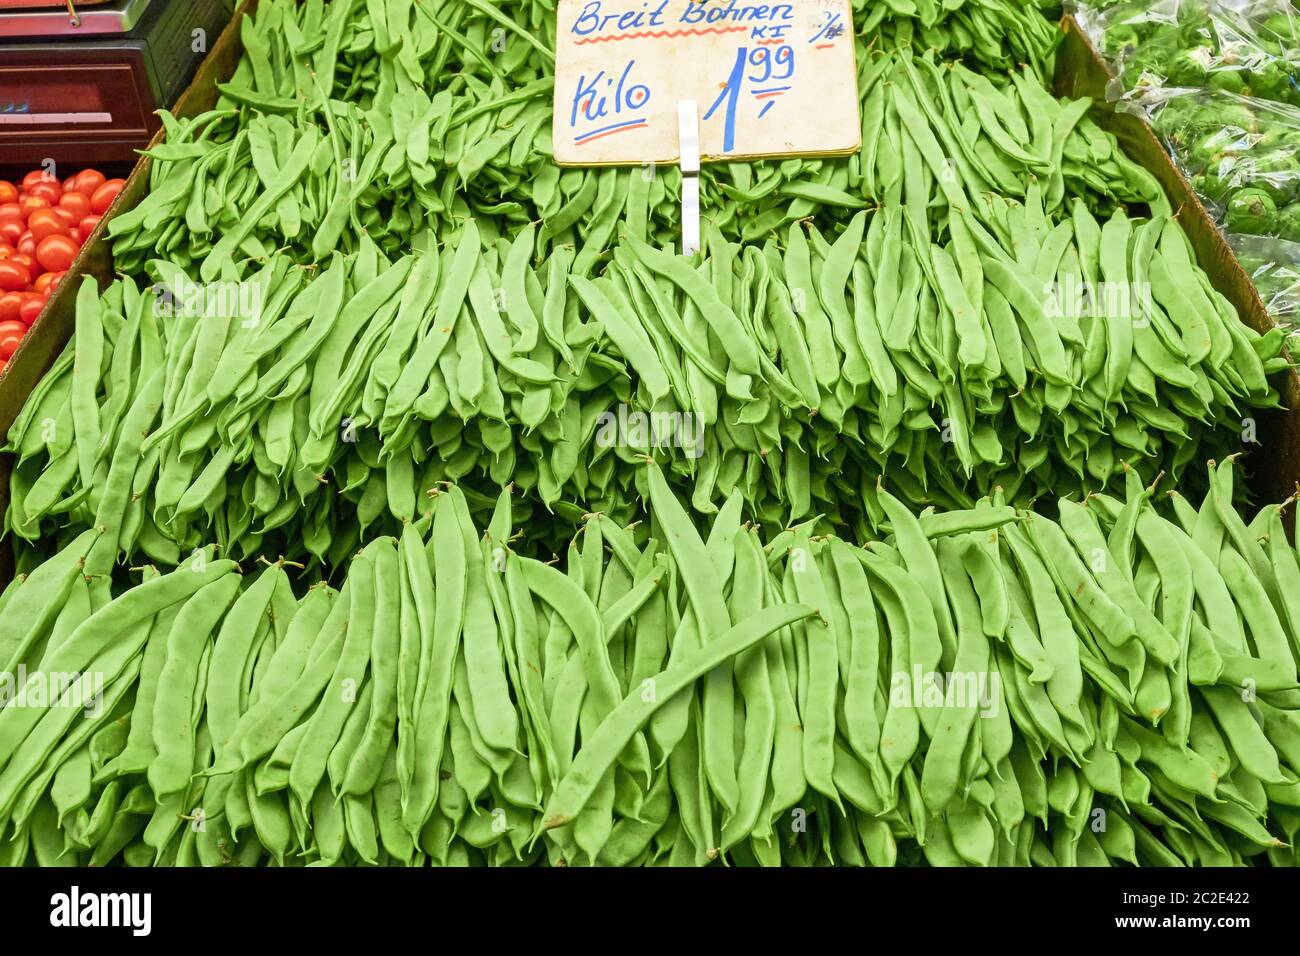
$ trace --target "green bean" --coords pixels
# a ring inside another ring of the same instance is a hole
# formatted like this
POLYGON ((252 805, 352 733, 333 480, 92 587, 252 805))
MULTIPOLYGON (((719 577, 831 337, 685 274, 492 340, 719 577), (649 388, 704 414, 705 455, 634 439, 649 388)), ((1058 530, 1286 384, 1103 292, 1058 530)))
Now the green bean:
POLYGON ((311 716, 302 742, 294 756, 288 779, 289 788, 303 806, 308 803, 324 776, 329 755, 338 740, 351 709, 355 706, 371 660, 372 629, 374 624, 376 596, 374 563, 368 551, 352 563, 346 588, 350 588, 350 601, 345 640, 334 671, 324 691, 321 702, 311 716))
POLYGON ((194 729, 191 721, 200 674, 199 667, 214 630, 234 599, 240 583, 239 577, 227 575, 195 594, 177 614, 167 641, 165 657, 158 679, 158 695, 155 700, 151 724, 155 755, 149 765, 147 775, 156 799, 186 788, 194 759, 194 729))
POLYGON ((216 754, 221 754, 234 732, 244 708, 242 697, 247 663, 258 635, 258 620, 267 616, 275 589, 288 581, 281 566, 272 565, 234 601, 214 642, 206 688, 206 708, 207 722, 216 754))
POLYGON ((890 493, 881 490, 877 492, 880 503, 891 521, 897 546, 909 571, 925 590, 926 597, 934 615, 941 645, 940 655, 934 655, 934 648, 919 648, 922 654, 947 658, 955 654, 956 642, 949 607, 943 595, 939 566, 933 550, 926 537, 924 528, 905 506, 890 493))
MULTIPOLYGON (((358 795, 376 786, 388 755, 392 751, 394 775, 396 781, 396 754, 393 749, 394 733, 397 728, 398 623, 397 619, 399 566, 397 552, 389 540, 376 545, 373 553, 375 594, 370 659, 373 693, 370 708, 364 724, 364 732, 346 765, 346 773, 336 784, 336 791, 358 795)), ((449 588, 443 595, 450 597, 449 588)))
POLYGON ((80 808, 90 799, 92 792, 92 771, 89 748, 88 746, 78 750, 73 756, 59 767, 50 783, 50 799, 56 812, 57 825, 61 825, 64 818, 72 811, 80 808))
MULTIPOLYGON (((434 511, 432 566, 437 597, 428 660, 428 676, 418 708, 418 722, 412 729, 414 734, 404 734, 400 711, 397 724, 399 749, 404 735, 419 745, 414 757, 415 774, 403 795, 403 823, 408 833, 415 839, 430 817, 439 795, 439 775, 449 718, 455 662, 459 654, 466 606, 467 552, 450 497, 438 496, 434 511)), ((400 695, 402 673, 399 668, 396 677, 400 695)), ((398 750, 399 772, 402 754, 398 750)))
MULTIPOLYGON (((1039 637, 1053 671, 1045 686, 1052 703, 1064 717, 1081 726, 1085 723, 1078 709, 1078 700, 1082 688, 1079 651, 1076 642, 1067 638, 1073 627, 1052 583, 1053 566, 1044 564, 1030 549, 1027 537, 1018 529, 1009 529, 1006 537, 1025 577, 1032 609, 1027 609, 1021 620, 1030 625, 1036 622, 1039 637)), ((1114 634, 1107 633, 1102 636, 1113 641, 1114 634)), ((1013 621, 1017 615, 1013 608, 1013 621)))
POLYGON ((102 368, 104 345, 100 314, 101 305, 96 294, 98 284, 90 277, 86 277, 77 292, 75 340, 77 344, 74 361, 70 402, 75 429, 78 466, 82 484, 89 487, 93 479, 103 425, 95 397, 102 368))
POLYGON ((463 494, 454 487, 449 496, 459 518, 463 545, 467 557, 462 652, 465 658, 474 702, 474 714, 486 744, 496 750, 509 750, 515 746, 518 729, 515 711, 509 697, 499 634, 486 588, 484 565, 463 494))
MULTIPOLYGON (((1067 537, 1055 523, 1044 521, 1029 521, 1027 526, 1049 568, 1062 579, 1066 590, 1080 609, 1094 624, 1099 632, 1114 644, 1124 644, 1136 635, 1135 623, 1103 590, 1070 546, 1067 537)), ((1173 653, 1166 652, 1159 659, 1166 664, 1177 655, 1176 644, 1173 653)), ((1163 637, 1167 636, 1161 627, 1157 632, 1163 637)), ((1152 638, 1148 637, 1143 643, 1150 645, 1152 638)), ((1106 564, 1104 554, 1102 564, 1106 564)))
POLYGON ((931 737, 921 777, 921 789, 927 807, 936 812, 943 810, 956 794, 960 779, 960 759, 978 709, 974 702, 959 703, 952 692, 951 681, 964 680, 987 673, 990 656, 987 641, 977 620, 978 600, 962 569, 960 555, 955 544, 945 538, 938 551, 939 566, 956 618, 958 646, 950 681, 944 714, 931 737))
POLYGON ((569 281, 595 319, 634 368, 648 392, 653 405, 670 393, 670 387, 666 372, 652 344, 643 331, 628 322, 625 316, 610 300, 599 285, 580 276, 571 275, 569 281))
POLYGON ((835 714, 840 668, 838 657, 839 637, 834 630, 828 596, 817 566, 811 544, 805 532, 796 537, 791 559, 795 589, 800 602, 813 608, 819 618, 796 628, 795 635, 801 635, 806 648, 808 675, 807 697, 800 697, 800 715, 803 731, 804 774, 810 785, 839 805, 839 795, 833 783, 835 714))
POLYGON ((314 127, 310 127, 313 136, 304 135, 295 147, 289 159, 279 172, 279 180, 262 195, 233 230, 225 232, 199 268, 204 281, 211 281, 217 276, 221 261, 230 255, 247 238, 255 224, 272 209, 282 196, 288 193, 305 173, 312 154, 316 147, 318 135, 314 127))
POLYGON ((881 728, 880 757, 891 789, 919 744, 922 713, 933 719, 934 711, 923 706, 924 693, 922 688, 913 686, 913 680, 926 678, 938 661, 932 660, 918 672, 914 672, 914 662, 922 660, 913 643, 924 647, 924 637, 930 629, 923 613, 912 604, 901 574, 891 566, 882 562, 868 563, 859 555, 869 573, 877 575, 888 589, 877 596, 884 613, 890 640, 890 663, 887 705, 881 728), (923 697, 920 705, 915 698, 918 693, 923 697))
POLYGON ((847 545, 839 540, 830 545, 832 562, 848 620, 850 656, 847 664, 843 703, 845 722, 844 730, 853 753, 871 769, 875 779, 880 779, 883 771, 879 759, 880 732, 877 689, 880 638, 875 603, 863 568, 847 545))

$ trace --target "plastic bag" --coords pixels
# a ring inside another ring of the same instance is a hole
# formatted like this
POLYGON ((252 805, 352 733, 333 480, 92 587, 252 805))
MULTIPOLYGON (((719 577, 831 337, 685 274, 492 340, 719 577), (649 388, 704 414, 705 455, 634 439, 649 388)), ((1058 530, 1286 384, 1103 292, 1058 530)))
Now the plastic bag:
POLYGON ((1212 215, 1227 232, 1267 236, 1300 242, 1300 159, 1296 159, 1300 141, 1300 108, 1266 100, 1249 98, 1219 90, 1153 89, 1120 105, 1122 109, 1147 117, 1212 215))
POLYGON ((1300 243, 1253 235, 1229 235, 1228 240, 1242 266, 1251 277, 1266 308, 1280 326, 1300 331, 1300 243))
POLYGON ((1108 61, 1116 77, 1107 93, 1114 100, 1130 92, 1163 87, 1199 87, 1220 89, 1246 96, 1300 105, 1300 19, 1289 0, 1158 0, 1154 3, 1127 0, 1101 8, 1090 8, 1075 14, 1108 61))
POLYGON ((1208 22, 1208 0, 1102 0, 1091 0, 1091 2, 1075 4, 1071 11, 1096 48, 1113 64, 1119 63, 1127 52, 1160 36, 1176 32, 1185 24, 1191 25, 1208 22))

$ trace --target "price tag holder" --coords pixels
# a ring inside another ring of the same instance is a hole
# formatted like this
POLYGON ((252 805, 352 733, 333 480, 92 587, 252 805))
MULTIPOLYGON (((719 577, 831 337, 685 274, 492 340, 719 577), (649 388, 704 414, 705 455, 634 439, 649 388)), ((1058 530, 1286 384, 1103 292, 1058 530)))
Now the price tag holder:
POLYGON ((682 160, 678 103, 698 104, 700 161, 707 162, 781 157, 849 155, 860 147, 861 131, 851 9, 848 0, 559 0, 552 146, 557 163, 568 166, 675 164, 682 160))

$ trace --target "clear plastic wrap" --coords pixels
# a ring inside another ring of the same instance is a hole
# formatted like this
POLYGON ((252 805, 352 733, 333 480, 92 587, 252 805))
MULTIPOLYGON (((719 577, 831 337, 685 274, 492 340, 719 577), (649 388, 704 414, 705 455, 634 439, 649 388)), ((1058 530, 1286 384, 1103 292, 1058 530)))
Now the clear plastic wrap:
POLYGON ((1207 0, 1089 0, 1089 2, 1079 2, 1067 7, 1098 50, 1114 66, 1127 50, 1167 32, 1178 30, 1181 23, 1204 22, 1208 19, 1207 0))
POLYGON ((1292 336, 1300 331, 1300 243, 1257 235, 1229 234, 1228 240, 1245 271, 1250 275, 1265 306, 1278 324, 1291 330, 1292 336))
POLYGON ((1116 77, 1108 93, 1115 100, 1131 92, 1164 87, 1199 87, 1222 90, 1246 96, 1300 105, 1300 17, 1289 0, 1123 0, 1117 3, 1087 6, 1076 11, 1075 16, 1109 62, 1116 77))
POLYGON ((1300 138, 1300 108, 1266 100, 1245 97, 1217 89, 1160 89, 1147 90, 1142 96, 1129 99, 1121 107, 1146 117, 1165 143, 1209 211, 1227 232, 1266 236, 1300 242, 1300 159, 1296 159, 1300 138))

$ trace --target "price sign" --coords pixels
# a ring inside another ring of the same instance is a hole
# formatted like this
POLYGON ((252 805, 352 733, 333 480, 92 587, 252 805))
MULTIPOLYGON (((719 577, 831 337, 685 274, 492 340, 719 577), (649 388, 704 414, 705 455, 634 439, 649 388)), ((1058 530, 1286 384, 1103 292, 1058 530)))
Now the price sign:
POLYGON ((607 165, 679 162, 678 102, 694 101, 699 109, 701 159, 707 162, 799 155, 847 155, 860 147, 861 131, 851 12, 848 0, 559 0, 553 144, 556 161, 563 165, 607 165))

